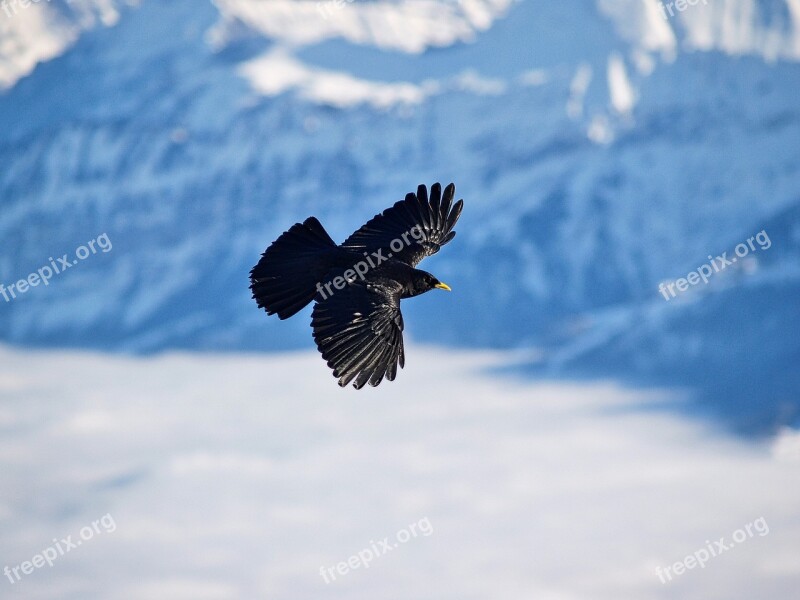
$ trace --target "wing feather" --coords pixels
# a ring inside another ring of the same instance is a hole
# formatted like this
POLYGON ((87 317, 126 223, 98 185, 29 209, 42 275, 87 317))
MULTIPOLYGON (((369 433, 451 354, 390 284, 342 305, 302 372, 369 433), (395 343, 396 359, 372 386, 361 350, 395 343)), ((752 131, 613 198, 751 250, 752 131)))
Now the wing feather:
POLYGON ((416 193, 408 193, 404 199, 370 220, 343 243, 344 247, 356 250, 372 252, 382 250, 384 256, 388 256, 414 267, 424 258, 434 254, 455 237, 454 228, 463 208, 462 199, 453 204, 455 186, 451 183, 446 187, 443 196, 440 183, 436 183, 431 186, 429 199, 427 188, 423 185, 419 186, 416 193), (391 248, 392 242, 397 246, 402 243, 402 248, 399 252, 391 248))
POLYGON ((404 362, 402 333, 403 323, 399 306, 402 287, 398 282, 383 279, 372 282, 353 281, 326 298, 318 297, 312 313, 313 334, 319 350, 342 388, 352 382, 358 390, 368 383, 375 387, 385 378, 393 380, 396 375, 398 361, 402 367, 404 362))

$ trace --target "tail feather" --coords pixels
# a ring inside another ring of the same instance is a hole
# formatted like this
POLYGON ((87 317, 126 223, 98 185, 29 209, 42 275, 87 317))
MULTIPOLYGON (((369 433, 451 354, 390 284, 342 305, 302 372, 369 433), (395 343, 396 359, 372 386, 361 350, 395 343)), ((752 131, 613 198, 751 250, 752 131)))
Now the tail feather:
POLYGON ((317 293, 316 287, 329 268, 326 259, 337 246, 316 218, 311 217, 303 222, 294 225, 267 248, 256 266, 251 270, 250 277, 253 296, 260 308, 264 308, 268 314, 277 314, 280 319, 285 319, 294 315, 311 302, 317 293))

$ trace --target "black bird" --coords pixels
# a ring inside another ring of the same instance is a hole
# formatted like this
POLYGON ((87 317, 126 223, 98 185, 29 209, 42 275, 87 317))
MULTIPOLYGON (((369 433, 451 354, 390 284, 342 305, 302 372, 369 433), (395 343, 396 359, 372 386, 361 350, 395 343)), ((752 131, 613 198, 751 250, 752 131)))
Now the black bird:
POLYGON ((404 327, 399 300, 422 294, 434 288, 451 290, 430 273, 414 268, 422 259, 435 253, 455 237, 454 227, 463 209, 463 199, 453 203, 455 187, 452 183, 446 187, 443 194, 439 182, 431 186, 430 201, 424 185, 369 221, 338 246, 314 216, 294 225, 269 246, 250 273, 251 289, 259 307, 283 319, 291 317, 315 299, 312 315, 313 335, 319 350, 342 388, 354 380, 354 387, 359 390, 367 383, 375 387, 385 378, 395 380, 398 364, 403 368, 405 360, 402 333, 404 327))

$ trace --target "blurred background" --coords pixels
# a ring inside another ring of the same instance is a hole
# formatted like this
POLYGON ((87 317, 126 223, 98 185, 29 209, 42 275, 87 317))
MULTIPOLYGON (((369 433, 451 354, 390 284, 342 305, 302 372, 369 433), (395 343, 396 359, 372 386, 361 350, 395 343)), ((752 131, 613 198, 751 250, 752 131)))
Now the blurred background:
POLYGON ((0 597, 108 599, 366 598, 399 599, 796 598, 800 575, 800 7, 798 0, 252 0, 0 0, 0 518, 0 597), (404 302, 408 362, 396 381, 358 392, 340 389, 313 347, 309 308, 286 322, 265 315, 250 297, 247 274, 267 245, 289 226, 314 214, 337 242, 421 183, 454 182, 466 205, 453 243, 421 265, 454 288, 404 302), (34 558, 70 535, 82 544, 43 564, 34 558), (367 563, 347 560, 386 537, 393 549, 367 563), (723 537, 728 548, 699 566, 686 559, 723 537), (404 538, 410 524, 430 522, 430 533, 404 538), (109 514, 115 527, 93 526, 109 514))

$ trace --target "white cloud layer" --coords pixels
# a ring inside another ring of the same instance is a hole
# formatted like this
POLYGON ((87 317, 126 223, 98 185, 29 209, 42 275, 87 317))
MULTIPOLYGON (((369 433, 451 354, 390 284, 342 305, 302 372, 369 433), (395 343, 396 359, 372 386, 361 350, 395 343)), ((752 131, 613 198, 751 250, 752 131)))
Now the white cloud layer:
POLYGON ((102 515, 111 512, 118 527, 14 584, 0 580, 4 597, 106 599, 374 598, 639 599, 794 598, 800 576, 799 484, 792 431, 774 447, 731 439, 696 422, 654 408, 666 394, 625 391, 612 384, 531 383, 488 376, 483 368, 505 362, 510 355, 456 352, 412 346, 398 381, 370 391, 339 390, 316 353, 135 358, 0 349, 0 473, 0 566, 17 564, 102 515), (409 541, 366 568, 326 585, 318 572, 427 516, 434 534, 409 541), (770 530, 664 586, 654 568, 667 566, 762 516, 770 530))

